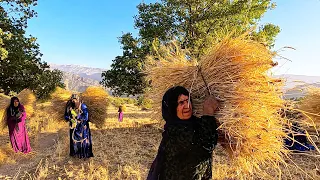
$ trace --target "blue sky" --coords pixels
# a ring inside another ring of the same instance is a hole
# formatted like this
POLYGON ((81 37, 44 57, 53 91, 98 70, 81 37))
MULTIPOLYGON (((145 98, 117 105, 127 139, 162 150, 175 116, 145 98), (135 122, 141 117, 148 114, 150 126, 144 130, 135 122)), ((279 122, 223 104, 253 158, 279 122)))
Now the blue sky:
MULTIPOLYGON (((134 22, 133 16, 137 14, 137 5, 143 0, 123 0, 119 1, 103 0, 39 0, 38 6, 34 9, 38 12, 38 17, 30 20, 29 24, 28 33, 38 38, 41 51, 44 55, 43 60, 50 63, 63 64, 75 64, 103 68, 109 68, 115 56, 123 54, 117 38, 127 32, 137 33, 133 26, 134 22)), ((279 60, 280 67, 274 72, 277 74, 287 73, 291 74, 310 75, 315 75, 320 76, 320 0, 276 0, 277 9, 267 12, 262 20, 262 23, 272 23, 280 26, 281 32, 277 38, 275 49, 279 49, 285 46, 290 46, 296 48, 296 50, 287 50, 280 53, 293 61, 279 60)), ((153 0, 145 0, 147 3, 153 0)))

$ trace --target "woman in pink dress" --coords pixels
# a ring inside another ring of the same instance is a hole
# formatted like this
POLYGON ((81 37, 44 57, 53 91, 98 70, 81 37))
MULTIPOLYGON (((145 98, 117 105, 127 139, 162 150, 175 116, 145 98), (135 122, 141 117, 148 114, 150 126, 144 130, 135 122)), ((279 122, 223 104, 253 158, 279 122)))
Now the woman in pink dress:
POLYGON ((7 109, 7 122, 9 130, 9 135, 11 144, 15 152, 29 153, 31 150, 30 143, 26 128, 26 114, 24 106, 20 103, 18 98, 17 97, 13 97, 12 96, 10 105, 7 109))
POLYGON ((121 106, 120 105, 118 112, 119 112, 118 121, 121 122, 122 122, 123 118, 123 111, 121 106))

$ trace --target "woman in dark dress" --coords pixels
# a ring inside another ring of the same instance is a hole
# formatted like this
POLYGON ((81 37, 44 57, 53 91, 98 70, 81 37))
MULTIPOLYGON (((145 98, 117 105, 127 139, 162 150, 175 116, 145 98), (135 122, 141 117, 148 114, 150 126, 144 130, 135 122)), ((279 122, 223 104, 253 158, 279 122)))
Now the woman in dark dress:
POLYGON ((72 95, 71 99, 67 104, 65 112, 65 119, 69 121, 70 131, 70 156, 75 156, 79 158, 88 158, 93 157, 92 148, 91 132, 90 129, 89 124, 89 120, 88 118, 89 114, 87 106, 83 103, 82 103, 77 95, 72 95))
POLYGON ((204 102, 203 116, 200 119, 192 115, 192 105, 189 96, 189 92, 184 87, 178 86, 168 90, 163 97, 162 104, 162 114, 163 118, 166 122, 161 143, 158 150, 158 153, 150 169, 147 180, 207 180, 212 178, 212 154, 218 140, 217 125, 216 120, 213 115, 219 103, 212 97, 208 97, 204 102))

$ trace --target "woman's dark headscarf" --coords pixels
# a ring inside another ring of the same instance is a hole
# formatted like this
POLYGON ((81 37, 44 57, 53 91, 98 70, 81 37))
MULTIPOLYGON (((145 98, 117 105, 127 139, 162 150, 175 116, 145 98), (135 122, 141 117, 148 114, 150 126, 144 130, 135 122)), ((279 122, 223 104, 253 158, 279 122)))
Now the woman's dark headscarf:
MULTIPOLYGON (((177 125, 183 124, 189 126, 189 125, 193 125, 195 119, 193 115, 189 120, 182 120, 177 117, 177 113, 178 99, 180 95, 184 95, 189 96, 190 99, 189 93, 188 90, 183 87, 179 86, 177 86, 169 89, 164 95, 162 101, 162 114, 163 118, 166 122, 165 126, 164 127, 165 131, 170 127, 177 125)), ((165 145, 164 145, 168 140, 168 134, 165 132, 163 132, 163 138, 159 147, 158 153, 151 167, 148 175, 147 180, 154 180, 159 179, 159 175, 161 174, 163 169, 162 167, 166 153, 164 152, 165 150, 165 145)))
POLYGON ((15 116, 20 117, 20 114, 24 111, 25 111, 23 106, 21 104, 18 98, 16 97, 12 97, 10 101, 10 105, 7 109, 7 116, 15 116), (14 106, 14 102, 16 99, 19 103, 17 107, 14 106))
POLYGON ((163 118, 166 122, 167 126, 169 124, 183 123, 187 121, 186 120, 182 120, 177 117, 177 110, 178 102, 177 102, 180 95, 184 95, 189 96, 189 93, 187 89, 181 86, 177 86, 169 89, 164 95, 162 101, 162 114, 163 118))
POLYGON ((76 94, 72 94, 72 95, 68 101, 67 102, 65 109, 65 116, 69 116, 70 114, 70 107, 73 109, 75 109, 76 105, 75 104, 72 100, 74 99, 79 100, 79 96, 76 94))
POLYGON ((10 107, 12 108, 16 108, 14 109, 20 108, 21 105, 19 100, 18 97, 12 97, 10 103, 10 107), (16 107, 14 106, 14 102, 16 99, 19 103, 20 104, 16 107))

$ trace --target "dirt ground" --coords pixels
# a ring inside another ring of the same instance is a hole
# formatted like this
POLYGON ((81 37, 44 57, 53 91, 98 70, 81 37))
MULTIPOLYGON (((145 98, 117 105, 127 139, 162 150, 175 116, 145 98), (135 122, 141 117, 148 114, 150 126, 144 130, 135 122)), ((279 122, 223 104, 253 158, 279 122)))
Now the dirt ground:
MULTIPOLYGON (((92 126, 93 152, 95 157, 88 159, 82 159, 72 158, 68 156, 69 150, 69 141, 67 123, 65 127, 54 132, 43 132, 30 136, 31 144, 33 152, 27 155, 21 154, 16 154, 12 151, 7 134, 3 133, 0 136, 0 179, 56 179, 60 180, 65 179, 104 179, 121 180, 125 179, 136 180, 141 180, 145 179, 149 168, 157 152, 157 149, 161 139, 161 130, 155 125, 155 121, 146 118, 140 119, 131 117, 130 119, 125 119, 121 124, 115 118, 108 120, 107 125, 104 129, 98 129, 92 126)), ((282 168, 283 175, 280 179, 320 179, 320 158, 299 153, 292 156, 293 161, 302 169, 292 166, 282 168)), ((214 153, 214 162, 222 159, 218 158, 227 158, 222 148, 218 146, 214 153)), ((261 179, 258 177, 252 177, 252 179, 261 179)))

